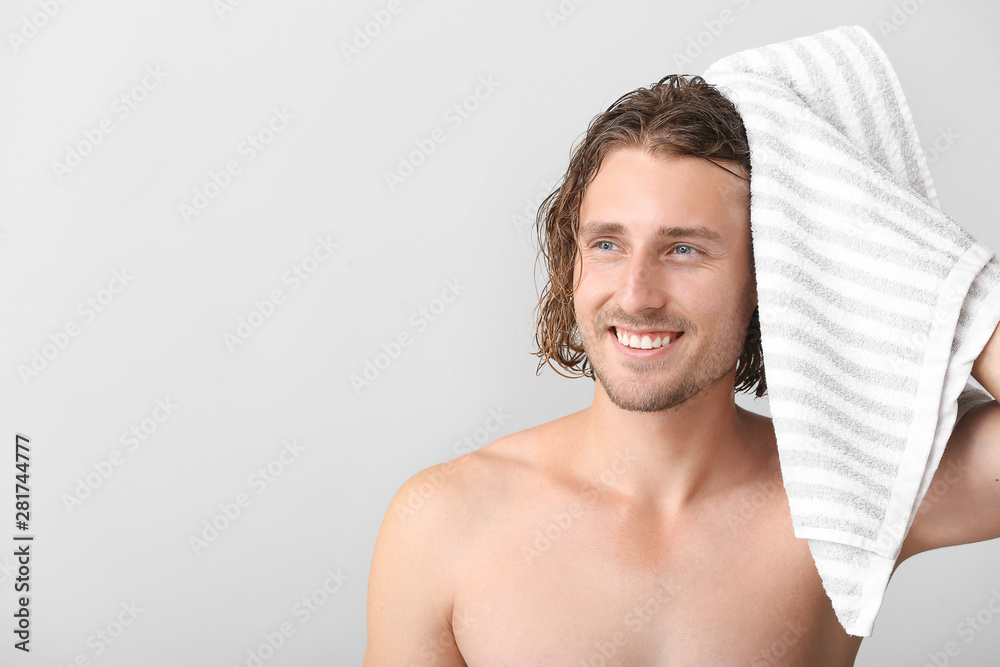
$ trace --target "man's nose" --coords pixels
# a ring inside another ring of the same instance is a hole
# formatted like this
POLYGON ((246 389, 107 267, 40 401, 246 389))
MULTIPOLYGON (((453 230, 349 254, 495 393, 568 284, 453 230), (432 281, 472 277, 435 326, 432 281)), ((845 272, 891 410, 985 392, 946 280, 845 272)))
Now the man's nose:
POLYGON ((666 305, 667 299, 666 283, 667 279, 667 273, 655 253, 641 250, 631 256, 625 267, 619 292, 619 300, 621 307, 627 311, 636 313, 649 309, 661 309, 666 305))

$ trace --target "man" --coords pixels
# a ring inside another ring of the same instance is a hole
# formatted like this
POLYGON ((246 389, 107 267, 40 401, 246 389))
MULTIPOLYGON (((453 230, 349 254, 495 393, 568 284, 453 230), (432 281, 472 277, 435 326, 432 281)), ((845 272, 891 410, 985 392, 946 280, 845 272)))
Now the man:
MULTIPOLYGON (((367 666, 398 665, 737 665, 852 666, 862 638, 845 634, 826 595, 805 540, 795 539, 770 419, 737 407, 734 392, 757 386, 756 396, 764 394, 749 213, 750 156, 741 119, 732 103, 699 77, 672 76, 624 96, 592 122, 561 184, 539 210, 539 234, 550 277, 539 304, 538 357, 596 380, 592 407, 509 436, 458 459, 423 470, 405 483, 390 504, 375 547, 369 588, 367 666), (432 488, 423 507, 414 512, 404 501, 415 490, 432 488)), ((994 401, 972 408, 958 423, 934 480, 949 474, 947 491, 922 504, 895 565, 924 550, 1000 537, 1000 446, 1000 416, 994 401)), ((1000 387, 1000 336, 993 335, 971 373, 995 396, 1000 387)))

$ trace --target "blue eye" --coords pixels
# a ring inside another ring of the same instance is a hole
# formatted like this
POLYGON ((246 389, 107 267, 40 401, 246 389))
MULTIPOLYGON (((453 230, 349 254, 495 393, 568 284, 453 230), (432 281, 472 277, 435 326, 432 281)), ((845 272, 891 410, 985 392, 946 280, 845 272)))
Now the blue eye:
MULTIPOLYGON (((603 251, 610 251, 614 248, 618 248, 617 244, 609 240, 600 240, 593 243, 591 246, 603 251)), ((677 252, 677 254, 684 255, 688 255, 701 254, 701 251, 694 247, 686 244, 679 244, 672 249, 676 252, 678 248, 685 248, 688 250, 684 252, 677 252)))

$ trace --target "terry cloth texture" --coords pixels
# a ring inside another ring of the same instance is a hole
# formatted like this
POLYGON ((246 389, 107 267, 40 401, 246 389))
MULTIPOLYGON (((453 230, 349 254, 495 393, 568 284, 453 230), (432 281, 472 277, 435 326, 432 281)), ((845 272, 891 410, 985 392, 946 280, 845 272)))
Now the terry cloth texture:
POLYGON ((961 413, 992 397, 969 382, 972 365, 1000 321, 1000 267, 993 253, 942 212, 901 86, 882 48, 861 26, 842 26, 821 33, 736 53, 712 64, 703 76, 733 102, 744 120, 751 153, 751 221, 763 354, 771 414, 796 537, 806 539, 828 596, 844 629, 853 636, 869 636, 900 548, 961 413))

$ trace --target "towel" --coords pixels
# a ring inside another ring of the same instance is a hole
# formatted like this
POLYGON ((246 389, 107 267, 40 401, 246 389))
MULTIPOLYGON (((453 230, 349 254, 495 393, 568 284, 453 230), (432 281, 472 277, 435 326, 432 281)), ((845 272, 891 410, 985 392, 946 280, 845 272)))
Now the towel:
POLYGON ((751 222, 764 367, 781 471, 797 538, 806 539, 825 590, 844 629, 853 636, 869 636, 902 543, 928 487, 959 416, 992 396, 969 382, 972 365, 1000 321, 1000 266, 992 252, 941 211, 928 166, 897 76, 876 40, 861 26, 843 26, 817 34, 735 53, 712 64, 703 75, 735 104, 745 124, 751 155, 751 222))

